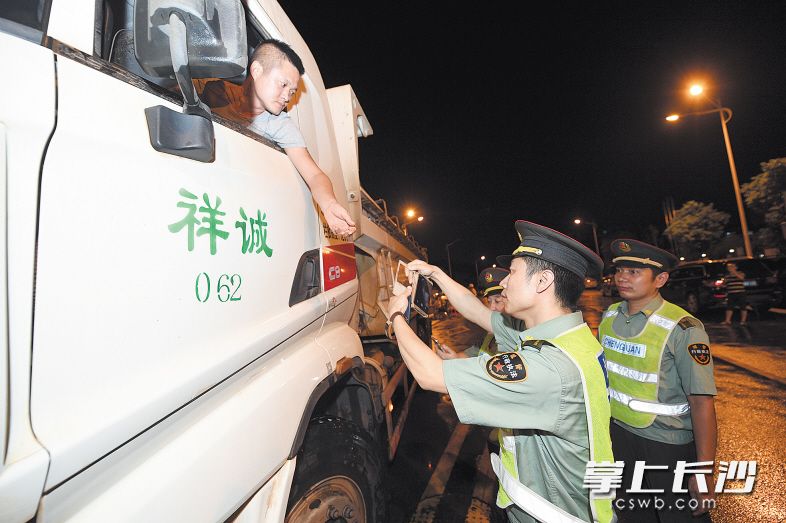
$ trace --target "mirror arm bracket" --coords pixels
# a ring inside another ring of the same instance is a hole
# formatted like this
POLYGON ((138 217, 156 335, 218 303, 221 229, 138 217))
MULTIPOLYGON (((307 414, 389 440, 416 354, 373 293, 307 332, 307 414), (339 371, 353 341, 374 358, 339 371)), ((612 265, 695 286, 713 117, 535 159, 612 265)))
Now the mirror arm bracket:
POLYGON ((209 120, 211 119, 211 112, 208 106, 200 100, 195 89, 188 63, 187 36, 185 23, 177 12, 171 12, 169 18, 169 24, 170 32, 169 39, 170 53, 175 77, 183 96, 183 113, 201 116, 209 120))

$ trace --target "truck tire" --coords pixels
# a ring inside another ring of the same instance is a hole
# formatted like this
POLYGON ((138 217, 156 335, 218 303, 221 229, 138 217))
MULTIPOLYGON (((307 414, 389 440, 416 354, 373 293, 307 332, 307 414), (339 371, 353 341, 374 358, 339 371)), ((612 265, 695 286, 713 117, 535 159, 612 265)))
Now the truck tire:
POLYGON ((385 471, 381 451, 368 434, 355 424, 344 419, 332 417, 320 417, 311 422, 302 447, 297 456, 297 463, 289 498, 285 523, 319 523, 334 522, 363 523, 383 523, 386 518, 386 500, 384 486, 385 471))

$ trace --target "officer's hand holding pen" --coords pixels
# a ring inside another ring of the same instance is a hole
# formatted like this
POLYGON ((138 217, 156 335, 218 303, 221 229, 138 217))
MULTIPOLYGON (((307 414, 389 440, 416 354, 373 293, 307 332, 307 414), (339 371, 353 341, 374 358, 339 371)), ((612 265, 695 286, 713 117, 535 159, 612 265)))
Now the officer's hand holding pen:
POLYGON ((444 360, 455 359, 460 357, 457 352, 448 346, 441 343, 436 340, 433 336, 432 339, 437 350, 436 351, 437 355, 444 360))

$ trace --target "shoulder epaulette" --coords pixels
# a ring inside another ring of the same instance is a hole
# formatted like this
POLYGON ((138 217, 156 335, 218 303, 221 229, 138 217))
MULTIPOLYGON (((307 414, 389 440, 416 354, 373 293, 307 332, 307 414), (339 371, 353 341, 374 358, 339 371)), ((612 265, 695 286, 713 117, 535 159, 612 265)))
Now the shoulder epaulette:
POLYGON ((527 347, 532 347, 538 350, 541 350, 542 346, 545 345, 551 346, 552 345, 549 341, 545 340, 535 339, 530 340, 522 341, 521 346, 522 348, 527 347))
POLYGON ((678 322, 678 326, 682 328, 682 330, 686 330, 692 327, 701 327, 701 322, 695 318, 688 316, 684 317, 678 322))

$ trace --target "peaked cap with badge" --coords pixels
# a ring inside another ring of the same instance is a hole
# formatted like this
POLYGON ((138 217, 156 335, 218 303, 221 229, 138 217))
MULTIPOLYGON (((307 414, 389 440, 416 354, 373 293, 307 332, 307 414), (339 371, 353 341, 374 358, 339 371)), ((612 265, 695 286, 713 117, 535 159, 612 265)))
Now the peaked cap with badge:
POLYGON ((493 267, 482 270, 479 275, 478 288, 484 297, 496 295, 501 293, 503 289, 500 284, 503 279, 509 275, 510 271, 503 268, 493 267))
POLYGON ((603 267, 603 261, 595 252, 576 240, 562 233, 544 226, 523 220, 517 220, 514 224, 520 240, 520 244, 511 255, 497 256, 497 264, 509 267, 513 258, 517 257, 528 256, 545 260, 561 267, 577 275, 583 279, 588 276, 597 277, 601 275, 603 267))
POLYGON ((647 243, 631 239, 616 239, 611 242, 612 262, 615 266, 636 267, 650 268, 660 272, 664 271, 668 272, 674 269, 678 262, 677 258, 669 252, 647 243))

